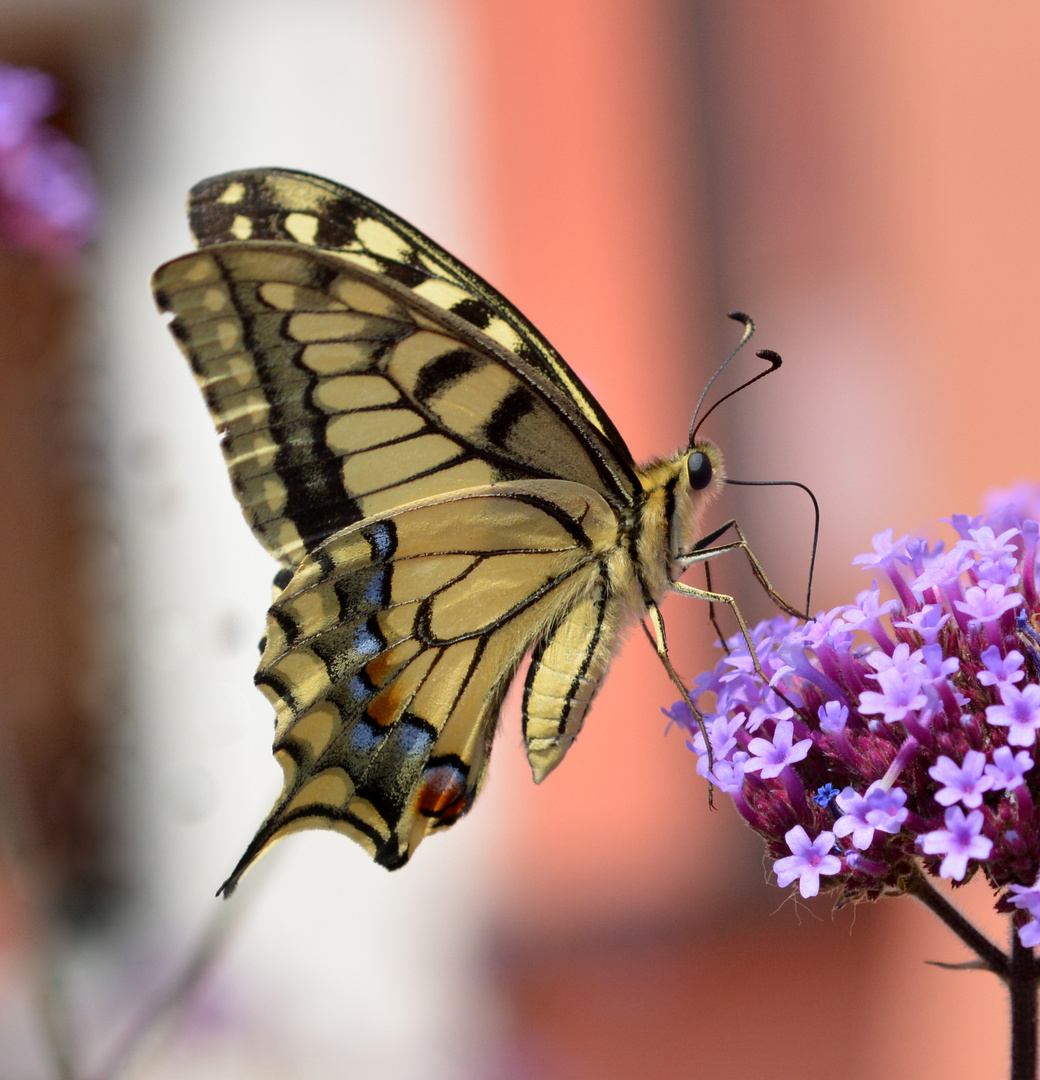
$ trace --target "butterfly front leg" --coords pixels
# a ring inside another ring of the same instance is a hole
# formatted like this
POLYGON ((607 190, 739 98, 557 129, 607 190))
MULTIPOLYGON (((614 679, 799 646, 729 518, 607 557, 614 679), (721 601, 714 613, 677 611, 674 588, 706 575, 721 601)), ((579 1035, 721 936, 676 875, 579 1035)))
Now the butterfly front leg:
MULTIPOLYGON (((707 563, 717 555, 736 550, 743 550, 753 573, 773 603, 785 613, 804 620, 809 617, 806 611, 799 610, 785 600, 776 590, 770 581, 760 561, 747 541, 736 519, 732 519, 697 541, 690 553, 680 553, 677 560, 684 570, 698 563, 707 563), (738 541, 714 547, 715 542, 731 528, 737 533, 738 541)), ((709 578, 708 590, 698 592, 702 599, 709 599, 707 592, 711 591, 709 578)), ((677 588, 677 582, 672 586, 682 593, 692 587, 677 588)), ((732 597, 717 602, 727 602, 733 608, 732 597)))
MULTIPOLYGON (((789 604, 772 586, 760 561, 752 550, 734 518, 698 541, 691 552, 680 554, 677 560, 684 570, 698 563, 704 563, 708 588, 702 589, 674 580, 670 586, 673 591, 709 602, 710 619, 725 648, 725 639, 715 617, 714 604, 725 604, 732 612, 746 645, 756 673, 762 680, 768 682, 759 660, 746 622, 734 597, 711 589, 709 562, 720 555, 737 550, 744 551, 755 576, 773 602, 784 612, 802 620, 808 619, 808 615, 789 604), (712 547, 716 540, 731 528, 737 533, 738 541, 712 547)), ((671 675, 673 670, 665 655, 661 657, 671 675)), ((694 716, 702 723, 699 712, 692 710, 694 716)), ((663 621, 659 641, 663 642, 663 621)), ((689 705, 689 699, 684 695, 684 701, 689 705)), ((659 656, 662 649, 658 646, 659 656)))

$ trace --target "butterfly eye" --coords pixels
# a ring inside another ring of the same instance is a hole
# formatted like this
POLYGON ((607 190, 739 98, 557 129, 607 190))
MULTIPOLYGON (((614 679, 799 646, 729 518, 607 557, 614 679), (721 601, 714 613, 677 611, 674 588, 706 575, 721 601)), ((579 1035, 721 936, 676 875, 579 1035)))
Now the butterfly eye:
POLYGON ((708 456, 701 452, 695 451, 687 458, 687 466, 689 485, 695 490, 702 490, 710 484, 713 474, 712 464, 708 456))

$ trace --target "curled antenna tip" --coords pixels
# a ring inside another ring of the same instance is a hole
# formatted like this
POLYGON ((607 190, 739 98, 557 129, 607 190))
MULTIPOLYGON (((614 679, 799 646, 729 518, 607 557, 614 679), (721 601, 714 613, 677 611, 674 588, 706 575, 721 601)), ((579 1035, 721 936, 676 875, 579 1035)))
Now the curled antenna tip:
POLYGON ((735 321, 739 321, 747 325, 753 325, 753 321, 750 316, 740 311, 735 310, 727 313, 727 316, 735 321))
POLYGON ((780 355, 773 350, 767 349, 763 349, 756 352, 756 356, 771 363, 773 371, 782 365, 782 359, 780 355))

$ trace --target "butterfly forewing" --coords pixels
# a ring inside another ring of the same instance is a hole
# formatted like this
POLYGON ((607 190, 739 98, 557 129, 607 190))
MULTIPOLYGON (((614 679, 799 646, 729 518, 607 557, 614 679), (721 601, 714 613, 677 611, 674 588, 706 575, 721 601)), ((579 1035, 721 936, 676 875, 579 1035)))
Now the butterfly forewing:
POLYGON ((550 379, 572 402, 575 408, 609 440, 617 457, 631 467, 633 459, 616 427, 582 382, 539 331, 499 292, 412 225, 364 195, 323 178, 291 170, 259 169, 233 172, 205 180, 191 190, 188 209, 191 228, 199 247, 239 240, 279 240, 326 249, 395 280, 434 305, 452 312, 550 379))
POLYGON ((384 510, 426 497, 507 480, 558 477, 584 483, 618 506, 631 501, 633 480, 602 437, 547 380, 464 323, 370 271, 294 245, 241 243, 216 246, 167 264, 156 273, 155 288, 161 306, 175 314, 172 331, 191 362, 223 439, 224 454, 245 516, 260 540, 277 557, 291 565, 337 530, 384 510))
POLYGON ((617 542, 617 517, 605 501, 583 486, 563 481, 513 483, 414 504, 345 529, 304 559, 273 606, 257 682, 276 707, 275 750, 286 774, 283 794, 232 879, 271 841, 304 823, 347 831, 385 866, 400 866, 429 831, 454 822, 472 803, 484 773, 502 696, 523 655, 540 634, 599 586, 603 558, 617 542))

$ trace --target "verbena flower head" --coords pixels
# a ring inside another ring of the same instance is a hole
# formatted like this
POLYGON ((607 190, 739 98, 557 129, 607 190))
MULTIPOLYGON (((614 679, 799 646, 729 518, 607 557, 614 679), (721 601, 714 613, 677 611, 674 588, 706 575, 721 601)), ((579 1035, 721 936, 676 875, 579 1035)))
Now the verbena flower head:
POLYGON ((960 539, 948 550, 918 538, 894 539, 890 529, 874 537, 874 551, 853 560, 891 586, 896 597, 884 600, 876 582, 853 603, 828 611, 805 625, 781 616, 760 624, 750 632, 766 681, 757 675, 744 639, 737 633, 714 671, 696 679, 692 696, 705 721, 714 756, 711 767, 700 727, 681 702, 666 714, 688 731, 700 773, 729 795, 748 824, 765 839, 781 887, 797 881, 802 897, 837 889, 840 904, 902 892, 920 871, 961 884, 980 871, 999 894, 997 909, 1015 914, 1023 944, 1040 944, 1040 770, 1035 767, 1040 716, 1040 600, 1037 587, 1040 487, 1021 487, 990 500, 988 516, 971 519, 959 514, 950 520, 960 539))
POLYGON ((60 262, 77 253, 92 237, 97 219, 97 203, 85 153, 43 120, 55 112, 59 104, 55 81, 39 71, 0 63, 0 245, 28 249, 60 262))

